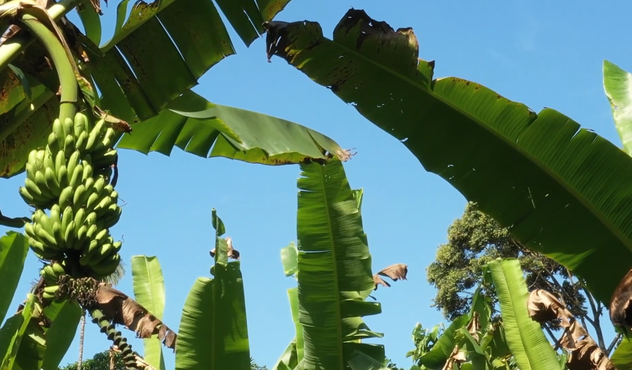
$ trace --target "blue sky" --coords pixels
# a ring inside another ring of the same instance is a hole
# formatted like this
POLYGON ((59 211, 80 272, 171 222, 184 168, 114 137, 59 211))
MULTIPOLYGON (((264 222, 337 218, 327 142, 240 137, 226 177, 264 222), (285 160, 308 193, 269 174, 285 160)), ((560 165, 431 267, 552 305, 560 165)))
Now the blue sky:
MULTIPOLYGON (((111 234, 125 241, 121 254, 128 265, 132 254, 158 255, 166 281, 165 323, 177 330, 183 303, 196 277, 209 275, 213 230, 210 222, 211 208, 216 208, 242 257, 251 352, 258 363, 272 366, 294 335, 286 290, 295 285, 293 279, 284 277, 278 251, 296 238, 296 181, 300 172, 298 166, 268 167, 221 159, 202 159, 176 149, 170 157, 121 150, 119 162, 120 176, 117 189, 125 203, 123 216, 111 234)), ((619 145, 601 79, 602 59, 607 59, 632 71, 632 53, 628 45, 630 2, 613 0, 600 7, 593 1, 447 1, 295 0, 276 19, 286 21, 311 20, 320 22, 327 37, 349 7, 365 9, 371 17, 388 22, 393 28, 413 27, 419 39, 421 59, 436 60, 435 77, 456 76, 482 83, 510 99, 522 102, 539 112, 543 107, 555 108, 619 145)), ((427 327, 443 321, 441 314, 429 305, 436 291, 427 284, 425 269, 432 262, 437 245, 446 242, 447 226, 464 211, 465 199, 438 176, 427 173, 402 144, 360 116, 354 109, 277 57, 267 64, 263 38, 246 48, 231 31, 238 52, 210 70, 194 90, 213 102, 261 112, 297 122, 326 134, 346 148, 355 148, 358 154, 345 165, 351 186, 364 189, 363 219, 376 271, 398 261, 409 265, 408 281, 394 283, 391 289, 381 289, 374 294, 382 304, 383 314, 365 319, 373 331, 383 332, 387 355, 401 366, 410 367, 404 353, 413 348, 410 334, 417 321, 427 327)), ((18 216, 29 212, 16 191, 24 179, 23 175, 0 182, 0 206, 4 214, 18 216)), ((38 261, 30 254, 12 309, 23 299, 32 280, 38 276, 38 261)), ((108 348, 108 342, 92 323, 87 326, 85 357, 108 348)), ((106 36, 111 34, 116 2, 104 9, 106 36)), ((117 287, 132 295, 131 271, 117 287)), ((62 363, 75 361, 79 353, 76 341, 62 363)), ((142 343, 126 331, 135 349, 142 353, 142 343)), ((173 368, 174 354, 165 353, 167 368, 173 368)))

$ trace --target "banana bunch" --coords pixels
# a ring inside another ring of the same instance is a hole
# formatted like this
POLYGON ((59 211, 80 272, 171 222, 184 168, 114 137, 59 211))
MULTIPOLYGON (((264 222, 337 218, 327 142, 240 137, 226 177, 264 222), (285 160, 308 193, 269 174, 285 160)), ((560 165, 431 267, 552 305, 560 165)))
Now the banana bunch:
POLYGON ((67 274, 65 268, 65 262, 53 262, 43 267, 40 271, 40 275, 44 278, 46 285, 43 290, 42 297, 50 300, 55 299, 55 294, 59 289, 58 283, 60 277, 67 274))
MULTIPOLYGON (((80 265, 97 277, 103 277, 113 273, 120 261, 119 251, 123 243, 113 241, 108 229, 118 221, 122 211, 118 204, 118 194, 110 182, 112 166, 117 160, 117 151, 111 147, 115 139, 116 133, 102 118, 92 128, 86 114, 77 113, 74 120, 68 119, 63 123, 58 119, 54 120, 46 148, 31 151, 26 166, 26 178, 24 187, 20 187, 20 194, 27 203, 37 207, 32 216, 32 223, 25 224, 25 231, 32 249, 40 259, 62 261, 66 258, 77 258, 80 265)), ((48 295, 54 295, 52 283, 48 295)))

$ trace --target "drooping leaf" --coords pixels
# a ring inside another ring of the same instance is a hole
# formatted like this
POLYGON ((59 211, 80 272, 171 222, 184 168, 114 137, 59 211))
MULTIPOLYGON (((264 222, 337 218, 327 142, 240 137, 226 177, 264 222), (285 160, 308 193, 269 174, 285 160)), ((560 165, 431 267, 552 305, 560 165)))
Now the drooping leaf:
POLYGON ((81 308, 74 302, 65 301, 58 303, 54 302, 42 311, 46 317, 52 321, 50 328, 46 329, 45 334, 46 343, 42 366, 42 370, 58 370, 58 367, 69 348, 75 336, 81 316, 81 308))
POLYGON ((604 60, 603 65, 603 83, 606 95, 611 106, 616 128, 623 144, 625 151, 632 156, 632 75, 611 62, 604 60))
POLYGON ((362 225, 361 215, 357 207, 357 202, 346 178, 342 164, 336 159, 325 165, 316 164, 302 165, 302 177, 298 179, 299 194, 298 198, 297 237, 300 242, 298 248, 298 283, 299 321, 303 329, 304 351, 303 368, 316 367, 342 369, 347 368, 350 357, 354 350, 358 350, 380 361, 384 360, 383 347, 369 345, 365 343, 354 343, 359 339, 381 337, 379 333, 372 332, 362 320, 362 316, 377 314, 382 310, 378 303, 365 301, 361 293, 373 290, 371 259, 362 225))
POLYGON ((373 276, 374 284, 375 285, 374 290, 377 290, 379 284, 385 287, 390 287, 390 284, 381 278, 379 275, 383 276, 388 277, 394 281, 400 280, 406 280, 407 271, 407 265, 399 263, 387 267, 381 270, 373 276))
POLYGON ((417 157, 426 170, 440 175, 470 200, 478 203, 480 210, 495 218, 504 227, 510 227, 516 238, 528 247, 554 259, 585 280, 590 291, 602 302, 607 302, 619 281, 632 265, 632 159, 615 146, 593 132, 583 129, 567 116, 548 108, 537 114, 524 105, 507 99, 477 83, 451 77, 432 80, 434 63, 418 59, 418 41, 411 29, 403 28, 395 31, 388 24, 374 20, 361 10, 349 10, 334 31, 333 41, 325 38, 319 25, 313 22, 270 22, 267 35, 269 55, 278 55, 310 77, 315 82, 329 88, 346 103, 353 104, 362 115, 400 141, 417 157), (606 276, 594 266, 609 266, 606 276))
MULTIPOLYGON (((133 256, 131 265, 134 295, 137 302, 148 310, 159 319, 162 320, 165 302, 165 296, 164 279, 159 261, 156 256, 133 256)), ((162 352, 162 346, 156 334, 151 337, 144 339, 144 359, 156 369, 165 370, 164 358, 162 352)))
POLYGON ((508 346, 515 358, 517 364, 520 369, 528 370, 553 369, 558 368, 558 363, 553 349, 547 340, 539 324, 531 319, 527 308, 529 293, 518 260, 511 259, 500 261, 494 261, 486 265, 493 280, 494 288, 497 293, 507 342, 508 346))
POLYGON ((383 363, 377 361, 371 357, 361 352, 355 351, 351 356, 348 362, 349 366, 352 370, 391 370, 391 369, 383 365, 383 363))
POLYGON ((325 160, 329 157, 325 153, 330 153, 345 161, 350 155, 331 139, 317 132, 300 125, 281 119, 232 107, 215 105, 193 92, 189 91, 169 104, 158 116, 134 125, 132 135, 125 135, 118 144, 119 148, 133 149, 145 153, 155 151, 169 156, 174 146, 193 154, 204 157, 223 157, 247 162, 272 165, 304 162, 308 160, 325 160))
POLYGON ((0 293, 0 322, 3 321, 11 303, 23 271, 25 261, 29 248, 27 240, 21 233, 13 232, 9 232, 0 238, 0 280, 1 284, 0 293))
POLYGON ((20 311, 6 321, 0 330, 0 359, 1 357, 0 369, 5 370, 10 370, 14 365, 23 336, 30 321, 33 311, 34 302, 36 298, 33 294, 29 294, 27 299, 20 311))

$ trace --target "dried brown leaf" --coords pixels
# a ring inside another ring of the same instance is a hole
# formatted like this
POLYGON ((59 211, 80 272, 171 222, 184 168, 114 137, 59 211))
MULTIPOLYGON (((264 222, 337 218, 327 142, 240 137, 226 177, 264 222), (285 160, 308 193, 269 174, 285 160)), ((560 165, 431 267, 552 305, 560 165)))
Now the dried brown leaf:
POLYGON ((138 337, 143 338, 148 338, 157 333, 159 338, 168 348, 175 349, 175 345, 177 334, 167 327, 162 321, 157 318, 141 305, 122 292, 111 287, 105 284, 100 284, 95 297, 96 301, 97 307, 102 310, 107 317, 111 318, 114 323, 124 325, 129 329, 135 331, 138 337))
POLYGON ((630 304, 632 297, 632 270, 630 270, 621 281, 615 290, 611 298, 609 308, 610 314, 610 318, 613 324, 618 327, 625 327, 627 328, 632 327, 632 305, 630 304))
MULTIPOLYGON (((239 251, 235 250, 232 245, 232 238, 228 237, 225 239, 227 243, 227 254, 228 258, 231 258, 239 261, 240 255, 239 251)), ((216 257, 215 256, 215 248, 209 252, 212 258, 216 257)))
POLYGON ((541 289, 535 289, 530 294, 528 304, 528 310, 531 318, 541 323, 547 321, 555 319, 559 319, 563 328, 565 329, 559 341, 560 345, 570 353, 567 362, 568 370, 617 370, 584 328, 580 324, 572 314, 553 294, 541 289))
POLYGON ((375 286, 374 290, 376 290, 379 284, 385 287, 390 287, 390 284, 377 275, 388 277, 394 281, 402 280, 406 280, 407 272, 407 264, 397 263, 399 264, 394 264, 383 269, 373 276, 375 286))
POLYGON ((476 312, 473 312, 472 318, 466 327, 471 336, 478 342, 479 340, 478 332, 480 329, 480 317, 479 313, 475 311, 476 312))
POLYGON ((442 370, 452 370, 454 366, 454 364, 459 364, 465 362, 467 359, 464 352, 460 351, 458 345, 454 347, 454 348, 443 367, 442 370))

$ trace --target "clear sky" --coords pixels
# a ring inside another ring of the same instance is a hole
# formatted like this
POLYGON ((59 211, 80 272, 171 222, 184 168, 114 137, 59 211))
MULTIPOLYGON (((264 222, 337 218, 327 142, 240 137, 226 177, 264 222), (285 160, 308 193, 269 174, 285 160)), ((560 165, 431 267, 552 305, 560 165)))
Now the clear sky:
MULTIPOLYGON (((320 22, 327 37, 349 7, 365 9, 372 18, 387 21, 393 28, 413 27, 419 39, 421 59, 436 60, 435 77, 456 76, 484 84, 510 99, 523 102, 537 112, 544 107, 553 107, 619 145, 602 84, 602 59, 606 59, 632 71, 632 52, 629 46, 629 16, 632 4, 624 0, 596 1, 454 1, 294 0, 276 19, 286 21, 311 20, 320 22)), ((187 293, 197 277, 209 275, 213 231, 210 220, 211 208, 216 208, 242 257, 251 352, 258 364, 272 366, 295 334, 285 289, 295 286, 293 279, 284 277, 278 251, 296 238, 296 209, 298 166, 268 167, 223 159, 202 159, 175 149, 170 158, 156 153, 148 155, 121 149, 118 191, 125 204, 122 218, 112 232, 115 239, 124 236, 123 258, 128 264, 132 255, 158 255, 166 281, 165 323, 176 330, 187 293)), ((379 289, 374 296, 382 303, 383 314, 365 319, 373 331, 383 332, 387 355, 399 365, 408 368, 411 363, 404 354, 413 347, 410 334, 417 321, 426 327, 442 322, 442 315, 431 306, 435 291, 426 281, 425 269, 433 259, 437 245, 446 242, 447 228, 464 210, 465 199, 438 176, 427 173, 401 143, 372 124, 332 94, 277 57, 267 64, 263 38, 246 48, 231 30, 238 52, 210 70, 194 90, 213 102, 261 112, 297 122, 326 134, 346 148, 354 148, 359 153, 344 165, 352 188, 364 188, 363 220, 374 262, 374 271, 397 262, 409 264, 408 281, 394 283, 391 289, 379 289)), ((6 215, 26 215, 29 211, 16 191, 25 179, 23 175, 0 181, 0 207, 6 215)), ((32 281, 38 277, 38 263, 31 253, 29 257, 10 313, 24 297, 32 281)), ((108 348, 108 342, 92 323, 87 326, 85 358, 108 348)), ((113 1, 105 10, 105 36, 110 36, 117 2, 113 1)), ((132 295, 131 270, 117 288, 132 295)), ((75 361, 79 353, 76 340, 62 363, 75 361)), ((132 332, 123 331, 141 354, 142 344, 132 332)), ((167 368, 174 368, 174 354, 165 353, 167 368)))

